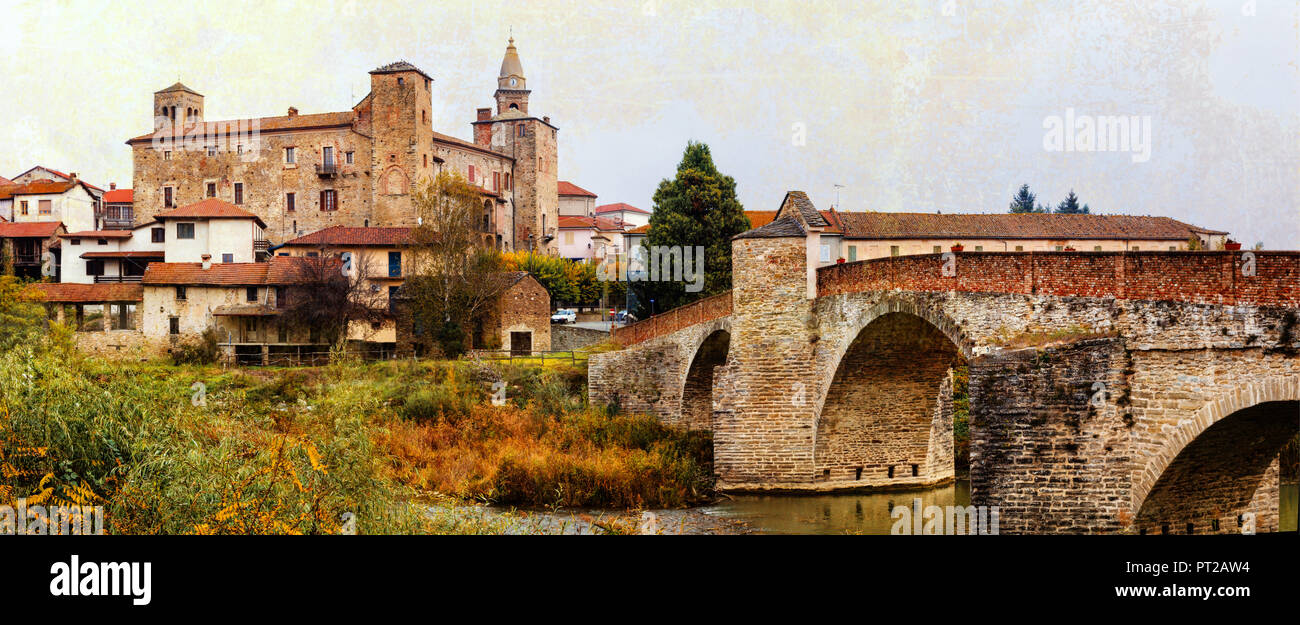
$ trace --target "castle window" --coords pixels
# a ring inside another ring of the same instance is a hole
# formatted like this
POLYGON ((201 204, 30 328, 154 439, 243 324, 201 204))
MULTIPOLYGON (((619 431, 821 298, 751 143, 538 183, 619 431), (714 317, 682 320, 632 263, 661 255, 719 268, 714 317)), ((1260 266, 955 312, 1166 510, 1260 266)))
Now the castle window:
POLYGON ((510 104, 509 109, 514 110, 519 110, 517 103, 514 103, 510 104))
POLYGON ((354 164, 354 152, 349 151, 345 153, 345 160, 346 164, 354 164))
POLYGON ((174 205, 173 191, 172 187, 163 187, 164 203, 164 207, 170 208, 175 206, 174 205))
POLYGON ((468 180, 472 185, 475 181, 475 169, 474 165, 468 165, 468 180))
POLYGON ((287 164, 296 164, 295 155, 295 147, 285 147, 284 150, 284 162, 287 164))
POLYGON ((207 156, 212 157, 216 155, 217 150, 216 146, 208 146, 207 149, 207 156))
POLYGON ((510 173, 506 172, 508 173, 504 173, 504 185, 503 185, 506 190, 512 190, 511 183, 510 173))
POLYGON ((424 167, 428 167, 428 155, 424 153, 423 158, 423 165, 424 167))
POLYGON ((295 193, 289 192, 291 193, 286 193, 285 200, 286 212, 293 212, 295 209, 295 193))
POLYGON ((168 161, 172 160, 172 152, 170 151, 164 151, 163 155, 163 159, 164 161, 168 161))
POLYGON ((243 183, 234 183, 234 204, 243 204, 243 183))
POLYGON ((404 78, 402 77, 398 77, 397 80, 398 85, 400 86, 404 85, 404 78))
POLYGON ((216 183, 210 183, 212 182, 206 184, 206 197, 211 198, 216 197, 216 183))
POLYGON ((325 211, 332 211, 337 210, 337 200, 336 191, 331 189, 332 190, 324 190, 320 192, 320 210, 325 211))
POLYGON ((524 137, 526 133, 525 126, 524 124, 519 124, 517 127, 517 131, 518 137, 524 137))

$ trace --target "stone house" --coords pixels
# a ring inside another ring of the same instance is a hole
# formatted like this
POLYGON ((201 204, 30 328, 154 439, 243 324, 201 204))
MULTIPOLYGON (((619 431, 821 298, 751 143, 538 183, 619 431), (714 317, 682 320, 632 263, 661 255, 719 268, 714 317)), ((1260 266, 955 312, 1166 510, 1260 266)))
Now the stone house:
POLYGON ((527 111, 529 95, 513 39, 508 47, 498 81, 496 112, 483 107, 472 122, 474 141, 466 141, 432 130, 432 77, 408 62, 393 63, 370 71, 371 91, 349 111, 301 114, 292 106, 284 116, 216 122, 204 121, 204 96, 180 83, 154 93, 154 132, 127 140, 133 151, 134 220, 141 222, 178 205, 206 198, 220 198, 262 218, 271 239, 281 242, 333 226, 362 227, 373 225, 408 227, 418 224, 412 193, 418 184, 443 172, 457 172, 484 191, 484 240, 502 250, 551 248, 557 222, 556 129, 547 118, 531 117, 527 111))
POLYGON ((33 287, 42 293, 49 319, 63 323, 75 330, 75 342, 79 350, 115 358, 129 357, 145 359, 161 354, 166 343, 147 336, 143 331, 140 316, 143 298, 142 286, 138 283, 34 283, 33 287))
MULTIPOLYGON (((336 256, 350 269, 348 275, 361 282, 361 291, 372 295, 374 304, 391 311, 393 298, 399 291, 412 265, 410 228, 371 227, 361 228, 336 226, 290 240, 274 249, 277 257, 297 257, 336 256)), ((349 340, 377 344, 387 348, 395 345, 397 341, 396 326, 391 316, 381 322, 352 322, 348 330, 349 340)))
MULTIPOLYGON (((551 306, 549 294, 538 280, 527 272, 512 272, 504 275, 506 286, 486 312, 479 327, 473 329, 469 342, 473 349, 505 350, 517 355, 527 355, 551 350, 550 320, 551 306)), ((422 356, 432 352, 432 341, 427 331, 411 318, 407 302, 399 296, 394 303, 394 312, 397 322, 396 351, 399 356, 422 356)))

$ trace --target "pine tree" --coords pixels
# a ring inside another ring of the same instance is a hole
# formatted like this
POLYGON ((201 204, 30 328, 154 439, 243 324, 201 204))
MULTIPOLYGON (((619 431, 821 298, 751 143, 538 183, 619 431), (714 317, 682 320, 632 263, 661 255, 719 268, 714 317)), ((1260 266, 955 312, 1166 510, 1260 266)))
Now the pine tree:
POLYGON ((1067 196, 1056 208, 1055 212, 1059 214, 1089 214, 1089 209, 1087 205, 1080 205, 1077 197, 1072 188, 1067 196))
MULTIPOLYGON (((702 291, 693 293, 685 290, 691 280, 669 281, 670 277, 661 277, 660 282, 632 282, 638 309, 635 314, 642 319, 649 317, 654 299, 653 312, 660 313, 700 298, 731 290, 731 237, 750 229, 750 223, 736 197, 734 179, 719 172, 714 163, 708 146, 703 143, 689 142, 673 179, 666 179, 661 182, 653 197, 654 208, 644 246, 662 249, 673 247, 704 249, 704 277, 702 291)), ((648 260, 654 258, 647 250, 644 257, 648 260)))
POLYGON ((1030 192, 1028 184, 1023 184, 1016 195, 1012 199, 1009 205, 1009 213, 1028 213, 1045 212, 1045 208, 1035 203, 1036 198, 1036 194, 1030 192))

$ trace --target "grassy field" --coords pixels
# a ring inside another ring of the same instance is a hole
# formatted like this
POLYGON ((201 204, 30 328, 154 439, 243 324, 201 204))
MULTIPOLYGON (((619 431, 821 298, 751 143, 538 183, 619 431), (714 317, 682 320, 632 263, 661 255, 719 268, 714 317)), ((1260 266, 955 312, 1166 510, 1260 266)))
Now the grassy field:
POLYGON ((105 505, 110 533, 338 533, 354 521, 357 533, 493 533, 502 529, 473 515, 442 513, 450 502, 483 502, 526 507, 569 506, 630 510, 691 505, 711 498, 711 445, 707 435, 665 428, 654 419, 585 405, 585 367, 547 359, 545 365, 464 361, 398 361, 336 364, 324 367, 236 369, 159 362, 123 363, 83 358, 63 347, 17 345, 0 356, 0 501, 105 505))

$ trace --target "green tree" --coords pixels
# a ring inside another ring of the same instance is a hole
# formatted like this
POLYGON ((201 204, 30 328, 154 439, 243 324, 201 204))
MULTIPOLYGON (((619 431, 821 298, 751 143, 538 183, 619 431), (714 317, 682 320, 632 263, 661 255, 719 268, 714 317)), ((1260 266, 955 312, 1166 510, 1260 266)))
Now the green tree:
MULTIPOLYGON (((688 292, 685 287, 693 281, 686 278, 684 270, 682 281, 635 282, 630 285, 636 292, 639 309, 636 314, 644 319, 650 312, 650 299, 655 300, 654 312, 662 312, 706 296, 727 291, 732 287, 731 264, 731 237, 750 229, 750 223, 736 195, 734 179, 719 172, 713 161, 708 145, 689 141, 674 178, 661 181, 653 197, 654 208, 645 245, 651 249, 664 249, 674 247, 704 250, 704 277, 701 292, 688 292)), ((695 267, 695 256, 686 270, 695 267)))
POLYGON ((1090 210, 1086 204, 1081 205, 1075 193, 1072 188, 1066 198, 1056 207, 1055 212, 1059 214, 1089 214, 1090 210))
POLYGON ((1036 195, 1030 191, 1028 184, 1022 184, 1017 194, 1012 199, 1009 205, 1009 212, 1019 214, 1041 212, 1041 205, 1036 205, 1036 195))
POLYGON ((18 345, 27 345, 39 342, 44 333, 45 310, 41 303, 40 294, 36 292, 24 282, 12 276, 0 276, 0 351, 7 351, 18 345))

